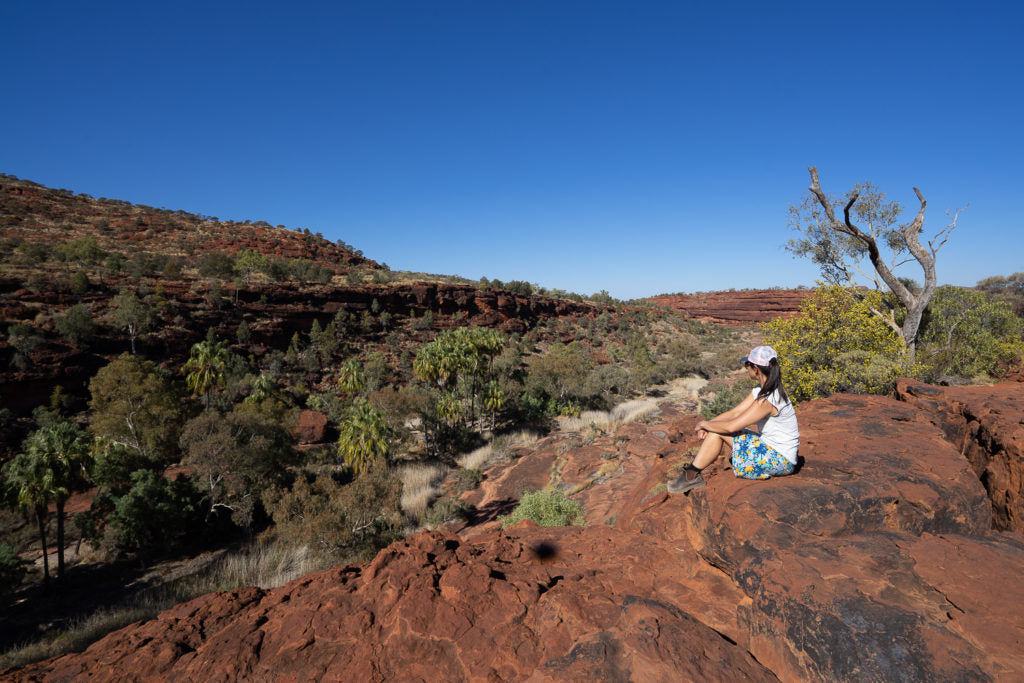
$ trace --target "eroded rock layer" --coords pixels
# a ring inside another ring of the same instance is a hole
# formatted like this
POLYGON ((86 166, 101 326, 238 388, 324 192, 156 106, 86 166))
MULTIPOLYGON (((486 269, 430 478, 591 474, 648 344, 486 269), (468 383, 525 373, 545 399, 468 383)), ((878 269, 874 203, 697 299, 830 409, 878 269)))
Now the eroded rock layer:
POLYGON ((945 389, 902 383, 903 400, 841 395, 800 406, 803 465, 796 475, 762 482, 735 478, 724 458, 706 473, 709 485, 686 496, 669 496, 663 484, 692 454, 696 417, 670 402, 648 423, 547 438, 488 470, 481 488, 464 495, 481 510, 476 521, 458 532, 422 532, 389 547, 366 565, 330 569, 270 591, 248 588, 205 596, 162 613, 157 619, 113 633, 84 651, 3 675, 18 680, 124 679, 179 680, 772 680, 1019 680, 1024 674, 1024 540, 1018 532, 993 530, 994 488, 982 485, 978 462, 1013 461, 1007 453, 1020 442, 1024 408, 1018 401, 998 402, 1006 388, 945 389), (586 528, 540 528, 527 521, 503 531, 493 517, 510 506, 520 490, 556 484, 586 505, 586 528), (957 432, 955 416, 969 414, 980 426, 957 432), (1000 444, 986 461, 978 454, 1000 444))
POLYGON ((652 297, 649 300, 686 313, 691 317, 703 321, 735 325, 749 325, 782 317, 791 317, 796 314, 810 290, 788 290, 770 289, 711 292, 692 294, 675 294, 652 297))
POLYGON ((1007 382, 991 387, 935 387, 907 379, 898 382, 897 396, 926 413, 967 460, 986 489, 992 504, 993 523, 995 528, 1024 532, 1024 428, 1020 419, 1024 413, 1024 382, 1007 382))

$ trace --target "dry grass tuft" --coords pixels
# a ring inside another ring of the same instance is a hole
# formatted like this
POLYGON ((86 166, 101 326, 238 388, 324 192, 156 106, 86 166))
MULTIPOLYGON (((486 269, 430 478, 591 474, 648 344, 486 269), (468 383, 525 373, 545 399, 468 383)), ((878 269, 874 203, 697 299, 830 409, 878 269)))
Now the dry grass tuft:
POLYGON ((324 568, 328 564, 304 546, 294 546, 278 541, 258 543, 239 553, 228 554, 217 563, 208 574, 213 576, 203 581, 204 585, 196 588, 224 589, 243 585, 254 585, 264 589, 275 588, 314 571, 324 568))
POLYGON ((458 465, 464 469, 474 469, 483 470, 495 460, 502 456, 501 452, 496 452, 492 443, 490 443, 461 456, 457 459, 458 465))
POLYGON ((71 621, 68 628, 42 640, 12 648, 0 654, 0 669, 21 666, 44 659, 82 650, 109 633, 135 622, 150 619, 170 607, 214 591, 227 590, 244 585, 255 585, 265 589, 273 588, 310 573, 331 566, 330 558, 317 556, 304 546, 297 547, 283 541, 261 541, 235 552, 227 553, 193 573, 153 587, 126 600, 121 604, 108 607, 71 621))
POLYGON ((421 519, 432 501, 440 494, 440 487, 448 473, 448 468, 439 465, 435 466, 427 465, 409 465, 400 472, 399 476, 403 484, 403 490, 400 504, 404 512, 412 518, 417 520, 421 519))
POLYGON ((658 410, 658 402, 652 399, 645 400, 635 400, 626 402, 616 406, 610 411, 611 421, 618 426, 638 421, 652 414, 658 410))
POLYGON ((536 432, 529 430, 521 430, 501 437, 504 447, 508 448, 515 447, 527 447, 535 444, 540 440, 540 435, 536 432))
POLYGON ((617 405, 608 412, 598 411, 587 411, 582 413, 577 417, 563 417, 558 420, 560 427, 565 431, 580 431, 587 428, 592 428, 599 431, 610 433, 622 425, 638 421, 650 415, 658 410, 658 402, 652 399, 630 401, 617 405))

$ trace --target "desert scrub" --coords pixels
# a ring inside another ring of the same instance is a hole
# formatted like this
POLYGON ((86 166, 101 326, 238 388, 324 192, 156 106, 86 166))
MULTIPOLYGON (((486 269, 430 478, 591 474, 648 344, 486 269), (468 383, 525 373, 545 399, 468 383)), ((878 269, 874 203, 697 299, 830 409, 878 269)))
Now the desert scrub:
POLYGON ((457 497, 449 497, 437 501, 427 509, 421 520, 422 525, 432 529, 445 524, 468 520, 473 513, 474 507, 457 497))
POLYGON ((499 517, 502 523, 503 528, 525 519, 530 519, 542 526, 552 526, 583 525, 583 508, 579 502, 570 499, 558 489, 549 491, 537 491, 524 493, 515 509, 508 515, 499 517))
POLYGON ((752 388, 751 382, 741 380, 731 384, 723 382, 714 382, 701 389, 700 393, 702 405, 700 413, 706 420, 710 420, 735 406, 747 396, 752 388), (712 396, 708 401, 707 396, 712 396))
POLYGON ((830 395, 837 392, 864 394, 885 394, 893 389, 897 377, 917 374, 919 369, 908 365, 904 347, 892 329, 872 311, 885 310, 880 291, 859 292, 845 287, 832 285, 819 287, 804 300, 796 317, 789 319, 778 319, 762 325, 765 342, 778 352, 786 390, 794 403, 830 395))
POLYGON ((460 469, 455 474, 456 486, 459 492, 469 491, 476 488, 481 482, 483 478, 482 472, 478 469, 460 469))

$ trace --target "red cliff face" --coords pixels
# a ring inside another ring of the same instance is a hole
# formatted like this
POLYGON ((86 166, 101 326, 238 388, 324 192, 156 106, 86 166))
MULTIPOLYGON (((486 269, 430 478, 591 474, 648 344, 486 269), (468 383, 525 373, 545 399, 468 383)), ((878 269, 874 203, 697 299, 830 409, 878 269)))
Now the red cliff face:
POLYGON ((1024 385, 949 389, 902 383, 900 400, 842 394, 799 406, 804 464, 796 475, 762 482, 735 478, 723 459, 707 471, 708 487, 683 496, 668 496, 663 484, 696 444, 694 415, 669 402, 649 424, 629 424, 613 432, 552 436, 487 471, 482 487, 463 496, 478 506, 478 518, 458 532, 421 532, 387 548, 368 564, 323 570, 274 590, 243 588, 202 597, 110 635, 79 653, 1 674, 13 680, 133 679, 172 680, 776 680, 1013 680, 1023 672, 1024 542, 1015 513, 1002 513, 1016 504, 1002 488, 983 485, 978 473, 1005 471, 1011 486, 1024 422, 1024 385), (587 527, 539 528, 528 521, 502 531, 493 517, 511 506, 519 490, 555 484, 585 505, 587 527))
POLYGON ((795 315, 803 301, 811 290, 744 290, 728 292, 713 292, 687 295, 681 294, 657 296, 648 300, 687 314, 691 317, 702 321, 736 325, 747 325, 795 315))
POLYGON ((901 380, 896 388, 898 398, 922 410, 941 428, 950 442, 958 447, 985 488, 991 501, 993 525, 996 529, 1024 532, 1024 423, 1020 420, 1024 412, 1024 382, 1007 382, 989 387, 935 387, 911 380, 901 380))
MULTIPOLYGON (((236 302, 233 291, 220 307, 210 307, 205 300, 206 290, 195 286, 195 280, 167 281, 161 285, 173 308, 153 331, 137 341, 142 352, 170 368, 179 368, 187 359, 191 345, 203 339, 208 329, 213 329, 221 339, 235 339, 238 326, 245 319, 250 326, 252 343, 266 349, 286 348, 294 333, 307 334, 316 320, 324 327, 341 310, 355 320, 372 309, 375 299, 380 310, 392 314, 391 328, 364 333, 353 323, 348 339, 369 346, 382 346, 386 334, 394 334, 405 349, 415 349, 424 334, 410 323, 429 312, 433 318, 432 331, 464 325, 479 325, 522 334, 551 317, 575 319, 595 316, 602 310, 594 304, 545 297, 520 295, 500 290, 483 290, 471 285, 428 283, 308 286, 291 283, 264 284, 240 290, 236 302)), ((108 360, 129 349, 127 336, 110 326, 101 328, 87 350, 72 346, 49 329, 47 339, 32 352, 32 362, 20 370, 11 366, 14 350, 5 340, 0 340, 0 407, 20 412, 45 402, 57 384, 73 392, 84 393, 87 382, 108 360)), ((101 320, 109 310, 118 283, 99 284, 88 295, 74 299, 67 293, 18 289, 17 279, 0 277, 0 314, 6 320, 32 322, 44 306, 59 314, 75 303, 87 303, 95 320, 101 320)))

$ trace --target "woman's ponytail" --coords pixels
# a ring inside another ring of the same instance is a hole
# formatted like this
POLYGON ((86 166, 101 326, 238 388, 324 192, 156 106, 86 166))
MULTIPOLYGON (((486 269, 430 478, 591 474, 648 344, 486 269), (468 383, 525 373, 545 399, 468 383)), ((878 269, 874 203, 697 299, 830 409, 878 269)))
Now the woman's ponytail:
POLYGON ((757 397, 759 399, 767 397, 778 391, 780 397, 783 402, 789 402, 788 397, 782 385, 781 371, 777 357, 772 357, 769 361, 768 366, 758 366, 766 378, 757 397))

